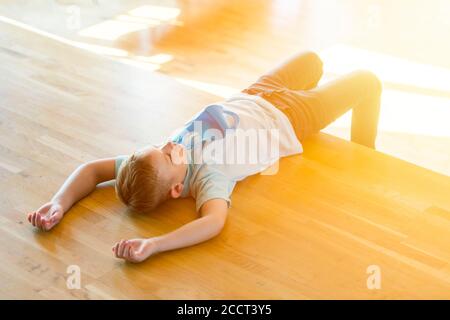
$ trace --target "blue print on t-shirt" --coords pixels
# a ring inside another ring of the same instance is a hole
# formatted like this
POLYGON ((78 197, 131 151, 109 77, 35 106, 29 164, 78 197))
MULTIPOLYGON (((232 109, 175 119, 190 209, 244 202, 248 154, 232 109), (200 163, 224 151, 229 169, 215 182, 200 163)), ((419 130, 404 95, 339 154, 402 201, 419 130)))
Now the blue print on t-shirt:
POLYGON ((185 145, 187 149, 192 148, 193 144, 198 142, 199 134, 202 142, 210 140, 213 136, 217 138, 217 132, 221 133, 221 138, 224 138, 228 130, 232 130, 236 129, 239 123, 239 116, 235 113, 225 109, 220 105, 209 105, 183 127, 172 139, 173 142, 185 145))

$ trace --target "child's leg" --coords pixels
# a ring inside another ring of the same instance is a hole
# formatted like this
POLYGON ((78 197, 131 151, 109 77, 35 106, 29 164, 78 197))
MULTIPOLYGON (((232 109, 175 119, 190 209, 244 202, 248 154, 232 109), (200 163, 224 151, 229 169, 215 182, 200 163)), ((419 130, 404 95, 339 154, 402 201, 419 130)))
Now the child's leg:
POLYGON ((332 81, 322 86, 309 90, 270 90, 259 94, 264 98, 286 114, 292 124, 298 139, 301 141, 324 128, 344 113, 353 107, 351 140, 374 149, 377 130, 381 90, 381 83, 375 75, 366 71, 358 71, 332 81))
POLYGON ((312 106, 317 114, 318 121, 314 126, 313 131, 318 131, 324 128, 350 109, 352 109, 351 140, 355 142, 369 147, 374 148, 377 134, 380 106, 380 99, 382 88, 381 83, 373 73, 366 71, 357 71, 341 77, 322 86, 312 89, 309 94, 318 98, 319 104, 312 106))
POLYGON ((270 76, 278 80, 286 87, 293 90, 308 90, 316 87, 323 74, 323 64, 319 56, 313 52, 300 52, 302 53, 297 53, 290 57, 267 73, 266 76, 270 76))
POLYGON ((318 56, 312 52, 304 52, 295 54, 291 57, 262 76, 254 83, 246 89, 242 90, 242 92, 250 94, 260 95, 264 92, 270 92, 276 90, 283 90, 287 89, 298 90, 307 90, 315 87, 319 81, 322 75, 322 62, 318 56))

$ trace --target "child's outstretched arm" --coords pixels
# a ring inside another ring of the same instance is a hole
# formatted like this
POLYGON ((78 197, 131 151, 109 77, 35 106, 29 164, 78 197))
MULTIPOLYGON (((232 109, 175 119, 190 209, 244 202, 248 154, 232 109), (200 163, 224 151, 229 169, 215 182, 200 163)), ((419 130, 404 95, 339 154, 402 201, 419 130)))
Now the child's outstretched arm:
POLYGON ((223 199, 212 199, 205 202, 200 209, 200 213, 202 217, 187 224, 171 232, 161 236, 147 239, 140 239, 122 240, 114 245, 112 249, 117 258, 121 258, 133 262, 140 262, 157 253, 185 247, 200 243, 210 239, 214 237, 220 233, 225 223, 227 214, 228 207, 227 202, 223 199))
POLYGON ((79 166, 67 179, 50 201, 42 206, 37 210, 28 214, 28 220, 33 226, 46 231, 51 229, 61 220, 63 216, 72 206, 75 203, 86 196, 95 189, 96 185, 102 182, 111 180, 115 178, 115 158, 107 158, 89 162, 79 166))

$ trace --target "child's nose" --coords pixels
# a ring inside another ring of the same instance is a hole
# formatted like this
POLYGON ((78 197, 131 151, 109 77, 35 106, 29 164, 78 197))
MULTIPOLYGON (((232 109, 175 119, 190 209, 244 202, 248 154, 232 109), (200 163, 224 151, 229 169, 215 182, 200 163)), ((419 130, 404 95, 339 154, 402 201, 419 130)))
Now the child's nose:
POLYGON ((167 151, 165 152, 171 153, 176 145, 174 142, 170 141, 169 141, 164 148, 167 151))

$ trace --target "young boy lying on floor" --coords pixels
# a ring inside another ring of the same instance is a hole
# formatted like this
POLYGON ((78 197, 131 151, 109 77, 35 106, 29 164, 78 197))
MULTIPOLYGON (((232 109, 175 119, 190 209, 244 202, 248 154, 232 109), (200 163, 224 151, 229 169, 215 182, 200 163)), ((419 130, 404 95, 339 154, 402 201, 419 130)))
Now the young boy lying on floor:
POLYGON ((115 179, 116 192, 121 201, 134 211, 145 213, 150 211, 167 199, 192 196, 196 201, 196 208, 201 217, 167 234, 147 239, 121 240, 111 248, 115 256, 132 262, 140 262, 157 253, 193 245, 207 240, 219 234, 225 223, 229 206, 231 193, 237 181, 254 174, 262 172, 277 162, 278 158, 301 153, 302 149, 301 141, 325 127, 347 111, 352 108, 351 140, 371 148, 375 147, 382 86, 376 76, 367 71, 357 71, 318 87, 318 83, 322 75, 322 62, 315 53, 305 52, 294 56, 260 78, 250 86, 226 100, 206 107, 172 135, 162 147, 149 146, 139 150, 129 156, 101 159, 83 164, 72 173, 52 199, 34 212, 28 214, 28 220, 34 226, 43 230, 49 230, 59 223, 71 206, 94 190, 97 184, 115 179), (249 144, 244 143, 249 136, 260 138, 249 144))

